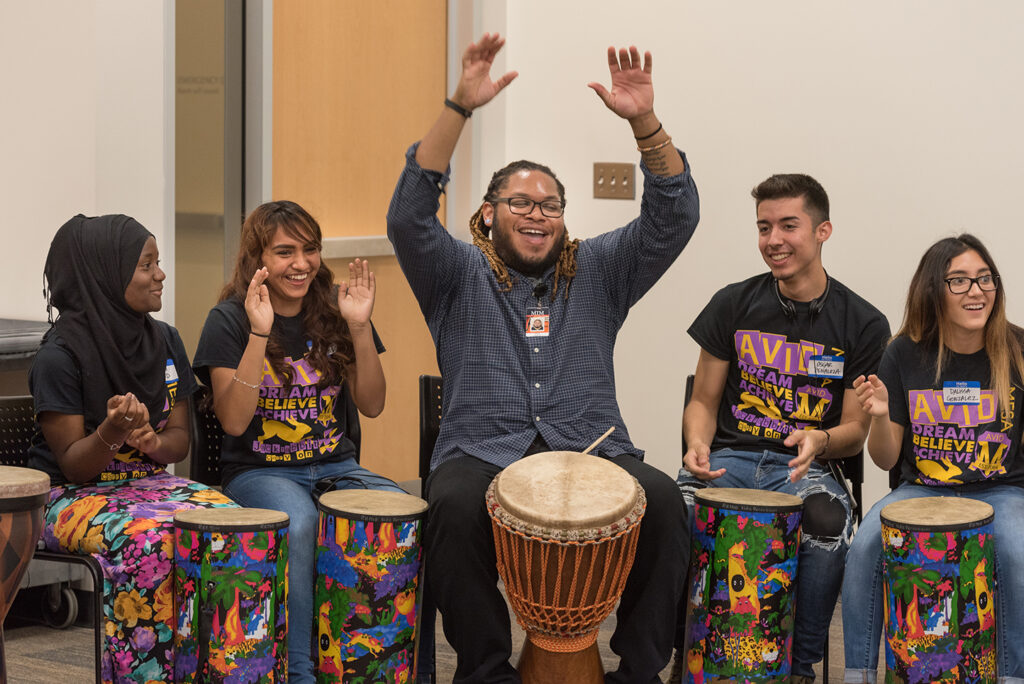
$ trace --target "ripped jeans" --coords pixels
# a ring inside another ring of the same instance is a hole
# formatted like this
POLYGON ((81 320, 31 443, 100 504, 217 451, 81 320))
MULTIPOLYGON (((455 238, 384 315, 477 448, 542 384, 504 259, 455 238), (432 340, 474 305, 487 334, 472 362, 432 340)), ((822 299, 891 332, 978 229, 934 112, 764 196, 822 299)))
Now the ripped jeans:
POLYGON ((806 476, 794 483, 790 482, 788 462, 794 457, 789 454, 771 451, 744 451, 725 448, 714 451, 710 456, 710 470, 726 469, 721 477, 711 481, 700 481, 684 469, 680 470, 677 482, 687 503, 690 520, 694 520, 694 491, 706 487, 740 487, 776 491, 799 496, 805 503, 798 563, 796 610, 794 630, 792 675, 814 677, 812 665, 822 660, 829 627, 842 582, 846 555, 852 534, 852 518, 850 501, 845 491, 825 466, 813 461, 806 476))

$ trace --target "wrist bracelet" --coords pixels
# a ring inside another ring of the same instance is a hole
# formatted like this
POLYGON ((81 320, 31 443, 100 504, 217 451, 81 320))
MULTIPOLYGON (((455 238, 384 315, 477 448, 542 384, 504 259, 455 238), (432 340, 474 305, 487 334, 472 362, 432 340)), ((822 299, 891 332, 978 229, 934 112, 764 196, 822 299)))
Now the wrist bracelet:
POLYGON ((124 441, 123 439, 120 443, 108 443, 102 436, 99 429, 99 425, 98 424, 94 432, 100 441, 112 452, 115 452, 123 445, 124 441))
POLYGON ((232 380, 242 385, 251 389, 259 389, 259 384, 251 384, 237 377, 237 375, 233 375, 232 380))
POLYGON ((826 443, 824 448, 819 452, 818 456, 823 456, 828 452, 830 445, 830 434, 827 429, 823 429, 822 431, 826 437, 826 443))
POLYGON ((663 124, 659 123, 659 126, 651 133, 647 135, 638 137, 635 136, 635 138, 638 142, 644 140, 648 139, 654 136, 663 129, 663 124))
POLYGON ((468 120, 472 115, 472 111, 467 109, 447 98, 444 101, 444 105, 449 108, 458 113, 468 120))
POLYGON ((269 334, 264 334, 260 333, 250 330, 250 335, 252 335, 266 339, 270 338, 269 337, 269 334))
POLYGON ((638 146, 637 148, 642 154, 651 152, 659 150, 673 143, 670 136, 669 138, 659 144, 648 147, 644 147, 638 146))

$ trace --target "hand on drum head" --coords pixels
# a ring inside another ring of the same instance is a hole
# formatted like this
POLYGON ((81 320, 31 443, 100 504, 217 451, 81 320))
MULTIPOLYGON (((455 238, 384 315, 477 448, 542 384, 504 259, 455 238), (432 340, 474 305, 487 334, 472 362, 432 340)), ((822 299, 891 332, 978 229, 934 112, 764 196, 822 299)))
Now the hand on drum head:
POLYGON ((817 455, 824 451, 828 443, 828 438, 823 430, 795 430, 785 439, 784 444, 789 447, 798 446, 798 455, 787 463, 791 470, 790 482, 796 482, 806 474, 811 463, 817 455))
POLYGON ((873 417, 886 418, 889 414, 887 389, 884 384, 876 375, 872 374, 866 378, 862 375, 855 379, 853 385, 854 390, 864 412, 873 417))
POLYGON ((706 445, 698 445, 688 449, 683 460, 684 467, 693 475, 700 480, 710 480, 720 478, 727 470, 723 468, 713 471, 710 470, 710 448, 706 445))

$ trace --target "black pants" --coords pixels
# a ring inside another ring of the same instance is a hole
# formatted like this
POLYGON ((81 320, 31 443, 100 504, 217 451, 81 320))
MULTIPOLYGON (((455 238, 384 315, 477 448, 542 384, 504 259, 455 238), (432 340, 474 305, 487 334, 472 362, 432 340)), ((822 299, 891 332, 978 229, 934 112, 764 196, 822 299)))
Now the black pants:
MULTIPOLYGON (((426 575, 429 588, 441 612, 445 636, 459 657, 454 682, 519 682, 518 676, 511 664, 511 636, 507 605, 497 587, 498 578, 492 529, 484 504, 485 490, 500 468, 467 455, 441 464, 431 475, 427 486, 430 508, 425 535, 426 575)), ((672 650, 676 607, 684 589, 689 553, 689 532, 686 509, 677 486, 669 476, 631 456, 621 456, 611 460, 638 479, 646 493, 648 505, 641 527, 635 560, 617 612, 617 627, 609 645, 620 658, 619 670, 606 675, 606 681, 637 683, 660 681, 658 674, 668 663, 672 650)))

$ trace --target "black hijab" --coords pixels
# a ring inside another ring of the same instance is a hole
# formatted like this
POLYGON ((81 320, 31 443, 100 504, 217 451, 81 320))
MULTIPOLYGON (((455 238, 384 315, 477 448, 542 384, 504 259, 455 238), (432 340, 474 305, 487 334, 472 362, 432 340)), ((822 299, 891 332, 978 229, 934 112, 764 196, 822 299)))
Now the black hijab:
POLYGON ((47 308, 52 320, 52 307, 59 309, 59 316, 53 324, 62 344, 77 360, 82 378, 85 425, 90 431, 105 419, 107 401, 111 396, 132 393, 147 406, 154 426, 164 408, 165 394, 164 375, 168 350, 164 337, 149 313, 135 312, 125 301, 125 289, 132 279, 145 243, 153 235, 130 216, 118 215, 87 217, 80 214, 72 218, 59 229, 51 244, 44 269, 47 286, 47 308))

